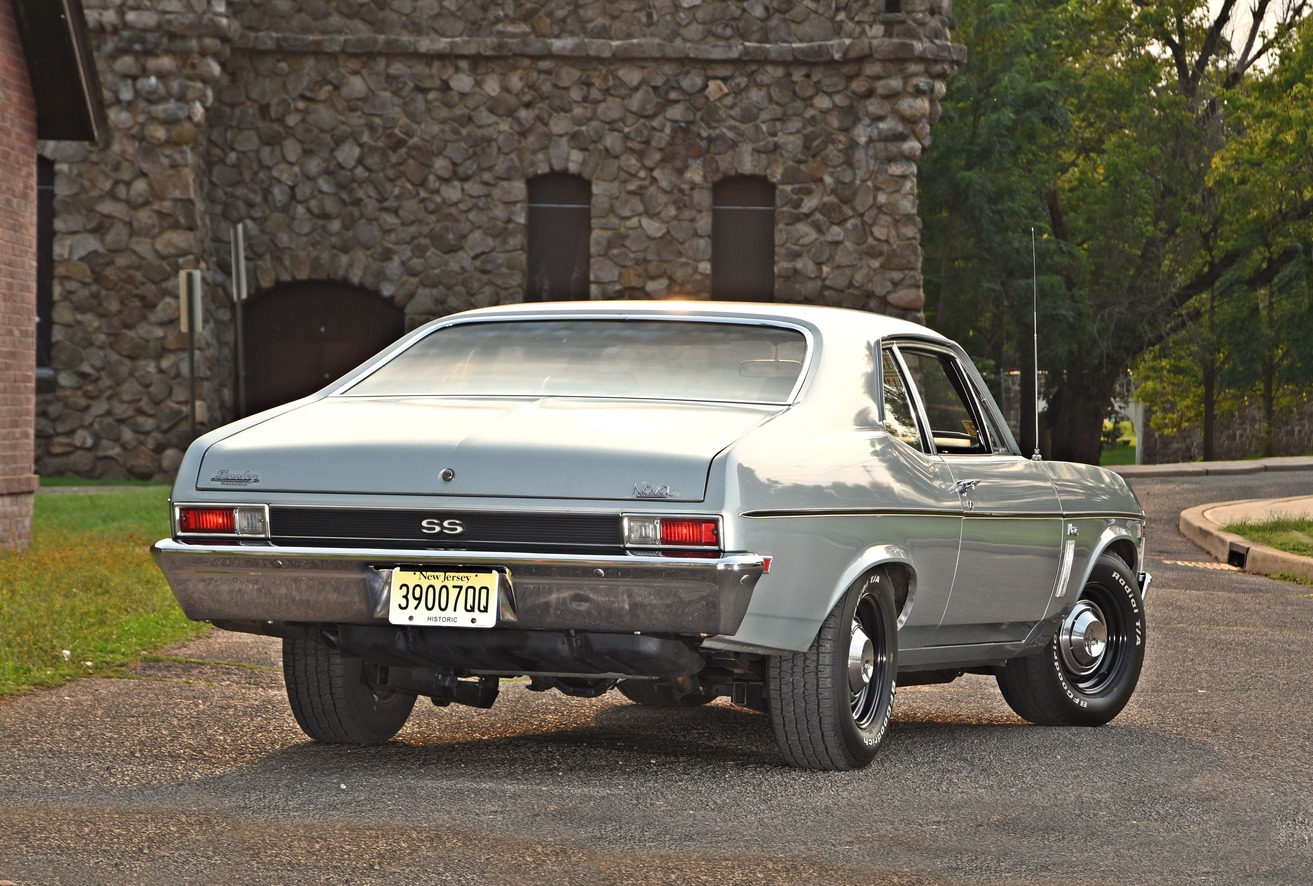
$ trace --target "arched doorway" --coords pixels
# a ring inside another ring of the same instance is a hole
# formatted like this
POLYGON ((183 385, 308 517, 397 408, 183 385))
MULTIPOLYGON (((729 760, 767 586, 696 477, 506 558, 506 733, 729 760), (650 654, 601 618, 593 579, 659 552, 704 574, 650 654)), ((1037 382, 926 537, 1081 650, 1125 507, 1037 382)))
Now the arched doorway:
POLYGON ((404 315, 402 310, 369 290, 334 282, 312 281, 280 285, 250 299, 243 305, 246 413, 250 414, 310 394, 337 378, 400 337, 404 330, 404 315))

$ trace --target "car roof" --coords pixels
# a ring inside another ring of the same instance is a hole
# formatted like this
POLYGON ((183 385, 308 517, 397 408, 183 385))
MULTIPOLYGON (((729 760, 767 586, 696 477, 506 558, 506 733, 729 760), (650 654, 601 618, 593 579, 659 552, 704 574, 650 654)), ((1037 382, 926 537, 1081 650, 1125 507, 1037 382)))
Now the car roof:
POLYGON ((589 317, 660 318, 702 318, 797 323, 813 328, 823 333, 862 328, 872 337, 914 336, 947 342, 942 335, 920 324, 871 312, 846 308, 813 305, 687 300, 594 300, 590 301, 522 303, 481 308, 446 316, 439 323, 484 319, 502 319, 561 316, 589 317))

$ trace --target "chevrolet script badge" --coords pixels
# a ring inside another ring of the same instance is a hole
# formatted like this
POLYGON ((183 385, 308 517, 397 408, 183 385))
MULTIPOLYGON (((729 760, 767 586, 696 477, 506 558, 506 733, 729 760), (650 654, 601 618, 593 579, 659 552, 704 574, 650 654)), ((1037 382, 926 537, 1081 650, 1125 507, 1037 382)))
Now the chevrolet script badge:
POLYGON ((259 484, 260 478, 258 474, 246 471, 236 473, 225 469, 219 471, 211 478, 211 482, 227 486, 245 486, 259 484))
POLYGON ((639 482, 634 485, 633 494, 635 498, 648 499, 667 499, 680 497, 668 484, 652 484, 639 482))

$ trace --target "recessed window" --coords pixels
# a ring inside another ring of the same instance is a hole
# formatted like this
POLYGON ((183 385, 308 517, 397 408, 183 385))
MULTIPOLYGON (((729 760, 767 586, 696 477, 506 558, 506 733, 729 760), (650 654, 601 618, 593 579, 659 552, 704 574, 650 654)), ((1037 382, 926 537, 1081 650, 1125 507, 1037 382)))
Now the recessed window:
POLYGON ((568 174, 549 174, 530 179, 527 184, 529 205, 527 224, 528 266, 526 288, 526 301, 589 299, 589 254, 591 199, 591 183, 582 177, 568 174))
POLYGON ((753 176, 738 176, 722 180, 713 186, 712 266, 712 297, 716 299, 747 301, 773 301, 775 270, 774 265, 775 186, 765 178, 753 176))

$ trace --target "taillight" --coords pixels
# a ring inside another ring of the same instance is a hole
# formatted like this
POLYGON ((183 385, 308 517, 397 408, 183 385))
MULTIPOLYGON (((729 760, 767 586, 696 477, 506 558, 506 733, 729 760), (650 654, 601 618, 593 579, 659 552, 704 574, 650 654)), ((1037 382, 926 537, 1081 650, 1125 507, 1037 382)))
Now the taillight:
POLYGON ((175 510, 175 531, 178 536, 253 537, 268 537, 267 507, 263 506, 240 506, 176 505, 175 510))
POLYGON ((184 533, 203 533, 236 534, 236 516, 232 508, 213 508, 185 507, 178 509, 178 531, 184 533))
POLYGON ((661 545, 666 546, 694 546, 703 547, 708 546, 719 547, 719 526, 716 520, 683 519, 662 519, 660 523, 661 545))
POLYGON ((721 549, 720 519, 704 517, 666 517, 629 515, 624 518, 624 535, 626 547, 646 552, 658 553, 670 556, 717 556, 721 549))

